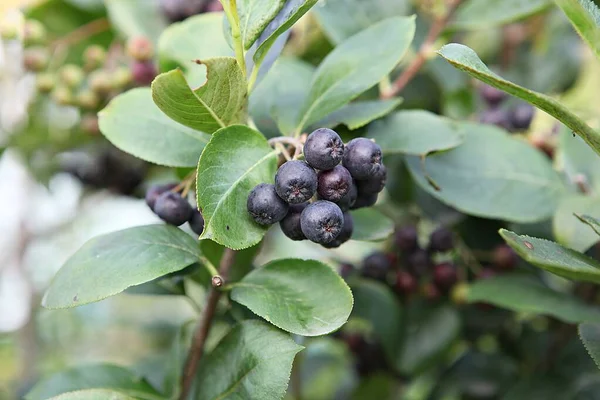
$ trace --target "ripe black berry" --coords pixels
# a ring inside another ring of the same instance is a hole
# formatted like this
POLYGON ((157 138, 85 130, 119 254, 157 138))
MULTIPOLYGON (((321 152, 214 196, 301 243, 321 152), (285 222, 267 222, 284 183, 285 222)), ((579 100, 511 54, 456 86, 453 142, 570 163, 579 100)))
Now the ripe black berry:
POLYGON ((305 208, 301 215, 301 229, 305 236, 310 240, 317 243, 324 244, 330 243, 336 239, 342 230, 344 219, 341 209, 335 204, 331 202, 323 200, 319 200, 311 204, 305 208))
POLYGON ((343 164, 355 179, 362 180, 370 179, 378 175, 382 166, 382 152, 380 146, 368 139, 364 138, 357 138, 352 140, 347 144, 343 159, 343 164))
POLYGON ((344 212, 348 211, 354 205, 357 198, 358 193, 357 188, 354 182, 355 181, 353 181, 347 194, 344 196, 338 201, 336 203, 341 209, 344 212))
POLYGON ((366 194, 358 193, 358 195, 354 203, 351 207, 352 210, 357 209, 374 206, 373 205, 377 202, 378 195, 377 193, 371 194, 366 194))
POLYGON ((484 124, 495 125, 501 128, 508 130, 512 129, 511 116, 508 110, 497 108, 492 108, 494 109, 489 109, 482 112, 479 117, 479 121, 484 124))
POLYGON ((352 177, 346 168, 340 165, 336 165, 332 170, 322 171, 318 174, 318 189, 317 189, 320 199, 327 200, 334 202, 340 201, 344 196, 348 194, 353 182, 352 177))
POLYGON ((405 252, 411 252, 418 248, 418 234, 417 230, 415 226, 404 226, 396 231, 395 237, 395 241, 396 245, 400 251, 405 252))
POLYGON ((431 234, 429 241, 429 250, 435 252, 446 252, 452 249, 454 245, 454 241, 453 236, 451 231, 444 227, 440 227, 431 234))
POLYGON ((501 270, 511 270, 515 268, 518 262, 518 256, 512 248, 507 245, 503 244, 496 247, 493 252, 493 262, 496 267, 501 270))
POLYGON ((344 243, 348 241, 352 237, 354 227, 352 215, 349 213, 343 213, 344 221, 342 229, 338 237, 331 242, 323 245, 324 247, 329 248, 336 248, 340 246, 344 243))
POLYGON ((442 263, 435 266, 434 269, 433 279, 436 286, 443 291, 449 290, 458 280, 456 268, 453 264, 449 263, 442 263))
POLYGON ((301 214, 303 210, 307 207, 309 203, 305 202, 305 203, 290 205, 288 213, 283 220, 280 221, 280 226, 283 233, 289 238, 295 241, 305 240, 307 238, 302 231, 301 226, 301 214))
POLYGON ((285 217, 288 211, 289 207, 276 193, 274 185, 264 183, 256 186, 249 194, 247 202, 247 208, 249 213, 256 222, 261 225, 270 225, 280 221, 285 217))
POLYGON ((510 120, 512 127, 516 130, 524 130, 529 129, 530 125, 534 116, 534 107, 528 104, 521 104, 516 107, 510 111, 510 120))
POLYGON ((158 196, 154 205, 154 211, 162 220, 172 225, 179 226, 186 222, 190 219, 192 213, 192 209, 188 201, 182 197, 179 193, 168 191, 158 196))
POLYGON ((498 105, 504 101, 508 96, 506 93, 494 87, 487 85, 483 85, 480 89, 480 93, 485 102, 490 106, 494 107, 498 105))
POLYGON ((198 209, 194 209, 188 222, 190 227, 193 232, 199 235, 201 235, 204 229, 204 224, 205 222, 203 217, 201 213, 198 209))
POLYGON ((387 275, 392 266, 389 257, 385 254, 381 252, 375 252, 368 256, 363 260, 363 264, 362 275, 366 277, 370 278, 384 282, 387 280, 387 275))
POLYGON ((359 193, 364 194, 375 194, 380 192, 384 189, 387 177, 387 171, 386 167, 382 165, 378 172, 372 178, 365 180, 357 180, 356 183, 359 193))
POLYGON ((162 194, 174 188, 178 184, 174 183, 170 183, 168 184, 160 184, 151 186, 147 191, 145 197, 146 204, 154 211, 155 204, 158 197, 162 194))
POLYGON ((294 160, 284 163, 279 169, 275 177, 275 187, 278 195, 285 201, 291 204, 298 204, 309 200, 315 193, 317 189, 317 173, 306 162, 294 160))
POLYGON ((328 170, 333 168, 341 162, 344 152, 344 145, 338 134, 333 130, 325 128, 320 128, 311 133, 306 140, 303 151, 306 161, 314 168, 322 170, 328 170))

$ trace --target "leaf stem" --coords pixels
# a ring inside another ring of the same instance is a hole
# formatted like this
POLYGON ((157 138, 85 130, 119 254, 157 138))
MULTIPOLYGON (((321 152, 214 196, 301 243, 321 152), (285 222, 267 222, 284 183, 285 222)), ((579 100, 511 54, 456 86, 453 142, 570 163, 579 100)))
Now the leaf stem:
POLYGON ((251 92, 257 80, 258 74, 260 67, 260 65, 259 64, 255 64, 253 68, 252 72, 248 81, 248 92, 251 92))
POLYGON ((246 65, 245 61, 244 52, 238 16, 236 0, 220 0, 227 18, 230 24, 235 54, 236 58, 241 69, 245 79, 247 76, 246 65))
MULTIPOLYGON (((184 368, 182 376, 180 400, 187 400, 189 396, 191 387, 195 377, 208 335, 214 319, 218 302, 222 293, 218 288, 212 287, 209 292, 206 305, 201 314, 199 323, 196 331, 193 337, 192 342, 184 368)), ((226 282, 229 272, 235 260, 236 251, 230 249, 226 249, 222 257, 219 270, 217 275, 222 282, 226 282)))
POLYGON ((433 52, 433 45, 440 35, 453 15, 458 6, 462 0, 448 0, 446 12, 441 16, 434 20, 424 41, 421 45, 416 56, 408 66, 390 86, 387 90, 381 92, 380 99, 389 99, 394 97, 406 87, 409 82, 413 79, 423 66, 433 52))

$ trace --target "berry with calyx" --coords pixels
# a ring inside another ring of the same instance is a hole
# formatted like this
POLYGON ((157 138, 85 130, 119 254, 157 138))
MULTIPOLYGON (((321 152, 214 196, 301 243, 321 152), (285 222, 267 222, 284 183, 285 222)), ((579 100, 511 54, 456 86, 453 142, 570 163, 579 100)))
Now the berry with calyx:
POLYGON ((83 70, 79 66, 72 64, 67 64, 62 67, 59 71, 59 77, 62 82, 69 87, 73 89, 77 88, 81 85, 84 80, 84 74, 83 70))
POLYGON ((78 93, 76 97, 76 101, 77 105, 83 109, 88 110, 94 110, 99 106, 100 100, 98 96, 95 92, 90 89, 85 89, 78 93))
POLYGON ((38 45, 46 43, 47 34, 46 29, 42 23, 36 20, 26 20, 24 27, 24 34, 23 41, 25 46, 38 45))
POLYGON ((327 200, 334 202, 340 201, 345 196, 349 193, 353 182, 352 177, 346 168, 340 165, 336 165, 333 169, 319 172, 318 177, 318 187, 317 189, 320 199, 327 200))
POLYGON ((307 138, 303 150, 306 162, 314 168, 322 170, 330 170, 341 162, 344 152, 344 145, 338 134, 333 130, 326 128, 320 128, 311 133, 307 138))
POLYGON ((361 180, 371 179, 377 176, 382 168, 382 154, 381 147, 371 140, 364 138, 357 138, 350 141, 346 146, 343 157, 343 165, 351 174, 354 179, 361 180))
POLYGON ((316 172, 305 161, 293 160, 285 163, 278 169, 275 178, 275 187, 278 195, 286 202, 292 204, 298 204, 308 201, 315 193, 317 189, 317 185, 318 181, 316 172))
POLYGON ((154 211, 160 219, 171 225, 180 226, 189 220, 192 214, 192 208, 188 201, 178 193, 170 191, 167 191, 158 196, 154 205, 154 211))
POLYGON ((104 63, 106 59, 106 53, 105 49, 101 46, 97 45, 92 45, 85 49, 83 56, 84 62, 86 70, 92 70, 101 67, 104 63))
POLYGON ((340 246, 346 242, 351 239, 353 232, 354 227, 352 215, 349 213, 344 213, 343 216, 344 220, 342 229, 338 237, 331 242, 323 245, 324 247, 329 248, 336 248, 340 246))
POLYGON ((146 203, 150 209, 154 211, 155 204, 158 197, 162 194, 176 187, 178 183, 169 183, 167 184, 157 184, 150 187, 146 192, 145 199, 146 203))
POLYGON ((421 248, 417 248, 409 255, 406 261, 407 265, 411 272, 419 276, 420 276, 426 273, 431 265, 431 259, 429 253, 421 248))
POLYGON ((381 252, 375 252, 366 257, 363 261, 362 271, 362 275, 369 278, 384 282, 386 282, 388 273, 392 269, 392 264, 389 258, 385 253, 381 252))
POLYGON ((480 89, 480 93, 485 102, 490 106, 493 107, 497 106, 505 100, 507 99, 508 95, 504 92, 494 87, 487 85, 482 85, 480 89))
POLYGON ((454 240, 452 232, 448 229, 444 227, 440 227, 433 232, 430 236, 429 241, 429 250, 433 252, 438 252, 442 253, 451 250, 454 246, 454 240))
POLYGON ((51 97, 53 101, 59 105, 64 106, 73 105, 75 100, 73 94, 70 89, 66 86, 62 85, 57 85, 51 93, 51 97))
POLYGON ((134 81, 137 85, 144 86, 150 85, 158 73, 156 68, 152 61, 135 61, 131 66, 131 75, 134 81))
POLYGON ((354 203, 350 208, 352 210, 369 207, 374 206, 377 201, 378 197, 378 193, 370 194, 366 194, 358 193, 358 194, 354 203))
POLYGON ((274 185, 263 183, 256 186, 249 194, 247 202, 247 209, 254 221, 261 225, 272 225, 282 220, 287 214, 290 206, 277 195, 274 185))
POLYGON ((319 200, 307 206, 301 214, 301 227, 302 231, 307 238, 315 243, 326 244, 333 242, 340 234, 342 230, 344 222, 344 217, 340 208, 334 203, 324 200, 319 200))
POLYGON ((90 73, 88 80, 88 84, 91 89, 97 93, 103 95, 109 93, 113 88, 111 75, 108 71, 104 70, 97 70, 90 73))
POLYGON ((353 180, 350 186, 350 188, 347 194, 345 195, 339 200, 336 203, 344 213, 347 211, 355 204, 358 194, 357 188, 353 180))
POLYGON ((154 55, 154 50, 152 42, 147 38, 142 36, 138 36, 132 38, 128 40, 126 47, 127 54, 135 61, 143 62, 148 61, 152 59, 154 55))
POLYGON ((498 269, 503 270, 511 270, 515 268, 518 262, 518 256, 514 250, 510 246, 503 244, 496 247, 493 252, 493 263, 498 269))
POLYGON ((399 250, 406 253, 414 251, 418 248, 418 234, 417 230, 415 226, 405 226, 398 229, 395 234, 395 243, 399 250))
POLYGON ((294 204, 290 205, 288 213, 282 221, 280 221, 280 226, 283 233, 289 238, 295 241, 305 240, 307 238, 302 231, 301 226, 301 214, 303 210, 307 207, 309 203, 305 202, 306 203, 294 204))
POLYGON ((23 57, 23 64, 25 68, 29 71, 34 72, 39 72, 47 68, 49 60, 49 54, 47 49, 42 47, 33 47, 24 50, 23 57))
POLYGON ((203 217, 200 211, 197 208, 193 210, 188 222, 190 227, 192 231, 198 235, 201 235, 204 229, 204 226, 205 222, 203 217))
POLYGON ((381 192, 384 188, 386 183, 387 175, 387 168, 382 165, 382 166, 376 174, 376 175, 369 179, 365 180, 357 180, 356 183, 359 193, 364 194, 375 194, 381 192))
POLYGON ((434 269, 433 278, 435 285, 440 289, 444 291, 448 290, 457 283, 458 279, 456 268, 453 264, 447 262, 435 265, 434 269))
POLYGON ((510 111, 510 120, 512 127, 516 130, 527 130, 530 126, 534 116, 534 107, 528 104, 521 104, 516 107, 510 111))
POLYGON ((511 116, 509 111, 501 108, 493 108, 491 109, 485 110, 480 114, 479 118, 479 122, 489 125, 493 125, 497 126, 506 130, 512 130, 511 116))
POLYGON ((54 75, 50 73, 45 72, 43 73, 39 73, 36 77, 36 86, 37 90, 41 93, 50 93, 54 89, 55 85, 55 79, 54 75))
POLYGON ((396 279, 396 283, 395 287, 398 292, 404 295, 409 295, 415 292, 418 288, 418 283, 415 277, 410 273, 401 269, 397 274, 396 279))
POLYGON ((82 131, 90 135, 94 136, 100 133, 99 125, 97 116, 94 114, 87 114, 82 117, 80 124, 80 127, 82 131))

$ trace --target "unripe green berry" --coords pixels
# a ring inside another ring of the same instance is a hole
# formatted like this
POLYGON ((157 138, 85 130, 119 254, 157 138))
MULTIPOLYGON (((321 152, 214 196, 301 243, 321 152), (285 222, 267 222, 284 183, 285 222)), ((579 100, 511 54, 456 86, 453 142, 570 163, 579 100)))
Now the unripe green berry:
POLYGON ((97 108, 100 102, 100 98, 93 90, 89 89, 85 89, 77 94, 76 103, 81 108, 88 110, 93 110, 97 108))
POLYGON ((59 72, 60 80, 69 87, 73 89, 78 88, 83 82, 85 77, 83 70, 79 66, 72 64, 68 64, 61 67, 59 72))
POLYGON ((45 28, 42 23, 36 20, 26 20, 24 28, 24 45, 27 46, 43 44, 46 42, 46 37, 47 33, 45 28))
POLYGON ((54 89, 55 85, 55 78, 53 74, 46 72, 42 73, 39 73, 36 78, 36 84, 37 90, 41 93, 50 93, 54 89))
POLYGON ((451 299, 454 303, 459 305, 464 304, 467 302, 469 290, 469 285, 465 283, 458 283, 458 284, 454 286, 452 290, 450 295, 451 299))
POLYGON ((24 67, 28 70, 34 72, 39 72, 47 68, 49 60, 49 55, 47 49, 42 47, 32 47, 24 51, 23 58, 24 67))
POLYGON ((154 52, 153 46, 149 39, 145 37, 141 36, 139 37, 135 37, 130 39, 127 44, 127 52, 130 57, 137 61, 147 61, 153 58, 154 52))
POLYGON ((74 102, 74 97, 71 91, 67 86, 63 85, 59 85, 54 88, 51 94, 52 99, 58 104, 63 106, 72 105, 74 102))
POLYGON ((115 90, 121 91, 131 84, 133 79, 131 71, 128 67, 124 66, 120 66, 113 72, 112 77, 112 85, 115 90))
POLYGON ((104 63, 106 59, 106 52, 104 48, 98 45, 90 45, 85 51, 83 56, 86 69, 91 70, 101 67, 104 63))
POLYGON ((92 72, 89 76, 88 84, 90 88, 95 92, 99 94, 105 94, 109 93, 113 88, 111 75, 107 71, 103 70, 97 70, 92 72))

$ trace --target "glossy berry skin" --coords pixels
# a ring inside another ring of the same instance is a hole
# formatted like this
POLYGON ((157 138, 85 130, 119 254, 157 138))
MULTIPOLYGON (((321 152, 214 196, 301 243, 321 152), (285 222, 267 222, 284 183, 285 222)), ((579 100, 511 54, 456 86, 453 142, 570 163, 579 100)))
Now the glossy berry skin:
POLYGON ((521 104, 511 110, 510 115, 510 120, 512 127, 516 130, 527 130, 530 126, 534 116, 534 107, 528 104, 521 104))
POLYGON ((493 252, 493 262, 496 267, 501 270, 511 270, 515 268, 518 262, 518 256, 514 250, 509 246, 504 244, 496 247, 493 252))
POLYGON ((198 235, 201 235, 204 229, 204 226, 205 222, 203 217, 201 213, 198 209, 194 209, 188 222, 190 227, 192 231, 198 235))
POLYGON ((344 154, 344 145, 338 134, 333 130, 326 128, 320 128, 311 133, 306 140, 303 151, 306 160, 311 167, 321 170, 330 170, 340 163, 344 154))
POLYGON ((324 247, 329 248, 336 248, 340 246, 346 242, 350 239, 353 233, 354 227, 352 215, 349 213, 343 213, 344 221, 342 229, 338 237, 331 242, 323 245, 324 247))
POLYGON ((350 186, 349 192, 338 201, 336 203, 341 209, 344 212, 348 211, 354 204, 356 200, 358 195, 357 188, 353 181, 350 186))
POLYGON ((354 179, 361 180, 371 179, 379 175, 382 167, 382 152, 380 146, 368 139, 364 138, 357 138, 350 141, 346 147, 343 158, 343 165, 351 174, 354 179))
POLYGON ((366 257, 363 261, 362 276, 384 282, 386 282, 388 273, 392 267, 392 264, 388 256, 382 252, 375 252, 366 257))
POLYGON ((449 263, 442 263, 434 266, 434 272, 433 277, 435 285, 440 289, 444 291, 448 290, 455 285, 458 279, 456 268, 453 264, 449 263))
POLYGON ((352 210, 357 209, 374 206, 373 205, 377 202, 378 195, 377 193, 373 194, 366 194, 358 193, 357 197, 354 203, 351 207, 352 210))
POLYGON ((154 208, 155 213, 165 222, 172 225, 179 226, 183 224, 189 220, 192 214, 192 209, 187 200, 182 197, 179 193, 168 191, 158 196, 155 203, 154 208))
POLYGON ((162 194, 176 187, 177 183, 170 183, 166 184, 160 184, 154 185, 149 188, 146 193, 145 198, 146 203, 150 209, 154 211, 155 204, 158 197, 162 194))
POLYGON ((409 295, 415 292, 418 288, 418 283, 416 279, 413 275, 406 271, 400 270, 396 277, 396 290, 401 294, 405 295, 409 295))
POLYGON ((133 80, 137 85, 144 86, 150 85, 156 76, 157 76, 158 72, 154 64, 150 61, 135 61, 131 66, 131 71, 133 80))
POLYGON ((398 229, 395 234, 395 243, 398 249, 403 252, 412 252, 418 248, 418 234, 417 230, 415 226, 405 226, 398 229))
POLYGON ((493 107, 497 106, 505 100, 507 99, 508 95, 504 92, 494 87, 487 85, 483 85, 480 89, 480 93, 483 99, 489 106, 493 107))
POLYGON ((290 205, 288 213, 283 220, 280 221, 280 227, 283 233, 289 238, 295 241, 299 241, 307 239, 302 231, 301 226, 301 214, 303 210, 307 207, 309 203, 305 202, 305 203, 290 205))
POLYGON ((379 170, 374 177, 366 180, 357 180, 356 183, 359 193, 364 194, 375 194, 381 192, 384 188, 386 183, 387 177, 387 168, 383 165, 379 170))
POLYGON ((344 222, 344 217, 340 208, 334 203, 322 199, 311 204, 305 208, 301 215, 301 227, 302 231, 307 238, 315 243, 326 244, 333 242, 338 237, 342 230, 344 222))
POLYGON ((454 245, 453 235, 451 231, 444 227, 440 227, 431 234, 429 241, 429 250, 435 252, 446 252, 452 249, 454 245))
POLYGON ((278 195, 286 202, 292 204, 298 204, 310 200, 317 190, 317 173, 304 161, 293 160, 285 163, 278 169, 275 178, 275 187, 278 195))
POLYGON ((352 177, 346 168, 340 165, 336 165, 333 169, 319 172, 318 177, 318 186, 317 190, 320 199, 336 202, 340 201, 342 198, 348 194, 353 183, 352 177))
POLYGON ((280 198, 276 193, 274 185, 262 183, 256 186, 249 194, 247 202, 247 209, 254 221, 261 225, 270 225, 280 221, 288 214, 289 205, 280 198))
POLYGON ((506 130, 512 130, 511 115, 509 111, 504 109, 498 108, 492 108, 494 109, 489 109, 482 112, 479 117, 479 122, 489 125, 493 125, 497 126, 506 130))

